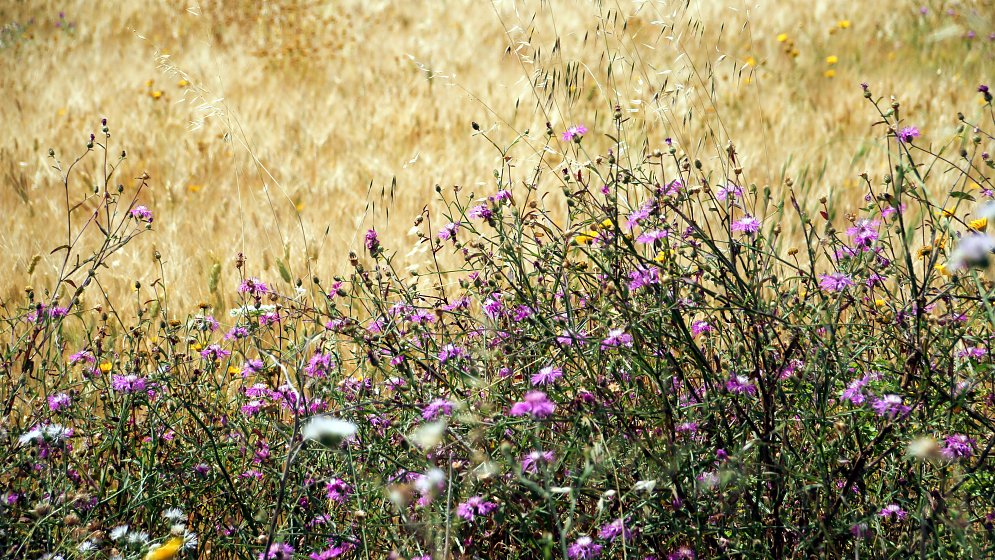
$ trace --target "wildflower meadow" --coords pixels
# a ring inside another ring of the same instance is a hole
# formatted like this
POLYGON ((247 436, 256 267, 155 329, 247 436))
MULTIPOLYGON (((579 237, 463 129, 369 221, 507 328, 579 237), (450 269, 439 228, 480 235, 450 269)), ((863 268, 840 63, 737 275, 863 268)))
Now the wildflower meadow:
POLYGON ((452 559, 995 558, 995 285, 991 270, 995 256, 995 10, 989 2, 815 2, 807 12, 791 2, 600 1, 317 2, 211 3, 21 3, 0 7, 6 137, 0 144, 5 222, 0 243, 0 557, 36 559, 448 560, 452 559))

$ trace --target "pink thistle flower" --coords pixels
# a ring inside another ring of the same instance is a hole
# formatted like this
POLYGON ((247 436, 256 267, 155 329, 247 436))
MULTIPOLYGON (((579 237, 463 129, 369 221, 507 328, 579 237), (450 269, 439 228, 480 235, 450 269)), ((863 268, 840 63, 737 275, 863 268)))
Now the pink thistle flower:
POLYGON ((578 124, 570 127, 562 133, 561 138, 564 142, 575 141, 579 141, 588 131, 587 127, 582 124, 578 124))

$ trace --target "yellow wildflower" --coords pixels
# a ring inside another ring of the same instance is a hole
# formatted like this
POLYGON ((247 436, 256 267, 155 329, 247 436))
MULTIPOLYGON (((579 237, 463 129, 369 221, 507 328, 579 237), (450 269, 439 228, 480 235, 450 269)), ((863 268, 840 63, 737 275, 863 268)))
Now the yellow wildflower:
POLYGON ((177 85, 181 88, 183 88, 189 86, 189 82, 185 79, 182 79, 177 82, 177 85))
POLYGON ((661 250, 658 253, 654 258, 653 260, 658 263, 662 264, 666 259, 667 257, 666 252, 661 250))
POLYGON ((199 342, 195 342, 189 346, 192 351, 199 351, 203 349, 205 347, 199 342))
POLYGON ((163 96, 163 92, 160 90, 154 90, 149 93, 150 97, 155 100, 159 99, 163 96))
POLYGON ((112 364, 109 362, 103 362, 99 364, 99 370, 103 373, 108 373, 112 368, 112 364))
POLYGON ((827 78, 834 78, 836 75, 836 71, 833 69, 829 69, 824 72, 824 76, 827 78))
POLYGON ((782 33, 776 36, 777 41, 783 43, 787 41, 788 40, 788 36, 786 33, 782 33))
POLYGON ((154 83, 154 79, 148 79, 145 84, 147 88, 151 88, 154 83))
POLYGON ((834 65, 838 63, 838 57, 835 55, 831 55, 826 58, 826 63, 830 65, 834 65))
POLYGON ((183 538, 179 537, 172 537, 164 544, 158 547, 149 550, 145 557, 145 560, 170 560, 176 557, 184 542, 183 538))
POLYGON ((593 231, 588 231, 578 234, 574 237, 574 241, 579 244, 589 244, 597 238, 599 232, 591 230, 593 231))
POLYGON ((933 249, 933 245, 926 245, 918 250, 917 255, 920 258, 924 258, 931 253, 933 249))
POLYGON ((954 216, 955 213, 953 209, 945 208, 942 210, 944 217, 950 217, 954 216))
POLYGON ((874 303, 876 307, 883 307, 887 304, 886 303, 884 299, 877 298, 879 299, 875 299, 874 303))
POLYGON ((228 373, 233 375, 240 374, 241 370, 234 366, 232 365, 228 367, 228 373))
POLYGON ((933 267, 937 272, 944 276, 950 276, 951 274, 946 265, 938 263, 933 267))
POLYGON ((753 56, 748 56, 745 61, 746 66, 755 67, 757 63, 756 60, 753 56))
POLYGON ((972 229, 978 231, 982 231, 986 229, 988 221, 987 217, 982 217, 968 222, 968 226, 972 229))
POLYGON ((841 29, 845 29, 849 28, 851 24, 850 20, 846 19, 842 19, 837 22, 837 27, 841 29))

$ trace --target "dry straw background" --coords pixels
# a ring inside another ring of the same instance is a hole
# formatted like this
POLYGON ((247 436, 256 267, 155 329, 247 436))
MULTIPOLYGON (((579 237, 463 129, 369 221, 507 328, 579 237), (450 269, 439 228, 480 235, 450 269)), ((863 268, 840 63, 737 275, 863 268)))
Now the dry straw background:
MULTIPOLYGON (((990 2, 928 2, 925 16, 917 4, 899 1, 654 1, 590 0, 274 1, 24 2, 7 0, 0 8, 2 25, 0 120, 6 126, 0 141, 1 198, 5 227, 0 228, 0 300, 9 305, 30 285, 39 291, 52 284, 56 264, 46 256, 63 238, 61 191, 57 174, 50 169, 49 147, 70 162, 105 116, 110 121, 112 153, 128 151, 119 179, 128 188, 146 171, 153 186, 141 198, 156 213, 155 228, 118 257, 101 284, 112 299, 126 295, 135 279, 147 283, 161 275, 152 253, 161 252, 164 278, 178 314, 216 296, 207 293, 211 268, 220 263, 222 292, 236 286, 235 254, 245 252, 250 274, 278 282, 277 259, 286 255, 294 277, 307 277, 307 265, 324 277, 347 270, 347 251, 361 248, 364 228, 374 224, 400 259, 417 264, 425 254, 406 256, 416 239, 407 235, 412 218, 435 199, 434 185, 485 194, 492 191, 497 152, 470 129, 476 120, 499 145, 530 133, 510 154, 523 177, 537 165, 548 119, 557 133, 573 122, 589 126, 589 153, 605 153, 615 102, 631 120, 627 146, 631 157, 662 147, 667 136, 719 171, 717 154, 734 139, 748 182, 780 188, 788 175, 811 202, 829 195, 842 212, 857 208, 863 196, 855 180, 859 171, 881 172, 882 133, 857 84, 865 80, 876 95, 898 96, 906 120, 922 129, 924 144, 956 147, 956 111, 975 118, 981 110, 976 85, 995 82, 995 6, 990 2)), ((79 198, 96 179, 91 164, 72 183, 79 198)), ((544 162, 556 169, 562 147, 555 141, 544 162)), ((554 172, 543 186, 556 193, 554 172)))

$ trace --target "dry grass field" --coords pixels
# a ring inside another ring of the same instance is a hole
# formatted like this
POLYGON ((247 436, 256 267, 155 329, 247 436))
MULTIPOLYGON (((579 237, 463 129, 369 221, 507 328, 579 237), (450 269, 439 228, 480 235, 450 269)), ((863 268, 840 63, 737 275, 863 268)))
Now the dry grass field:
MULTIPOLYGON (((110 296, 127 293, 132 282, 159 277, 153 251, 162 254, 163 276, 181 311, 208 297, 210 270, 220 263, 222 287, 234 286, 233 259, 242 251, 254 276, 277 279, 277 259, 286 259, 292 277, 335 273, 347 264, 347 251, 362 247, 362 231, 374 223, 393 247, 410 247, 410 220, 435 199, 434 187, 492 185, 498 152, 470 129, 474 120, 501 146, 525 134, 509 155, 522 171, 536 164, 549 121, 556 132, 581 121, 591 129, 588 149, 607 147, 616 103, 630 120, 627 150, 637 155, 660 148, 668 136, 701 159, 717 158, 731 139, 735 143, 747 182, 779 188, 789 176, 809 201, 830 194, 841 211, 861 202, 856 180, 869 155, 882 148, 858 83, 867 82, 876 95, 896 95, 906 121, 921 128, 926 145, 956 149, 956 114, 949 108, 981 109, 977 85, 992 80, 995 66, 995 11, 991 2, 927 2, 924 7, 908 2, 572 1, 459 0, 420 2, 359 1, 57 2, 13 0, 0 6, 2 24, 0 120, 7 131, 0 140, 1 202, 7 227, 0 228, 0 299, 11 300, 29 285, 42 290, 54 281, 56 262, 47 253, 64 234, 59 178, 47 153, 51 147, 64 162, 72 161, 105 117, 111 130, 111 152, 128 151, 116 179, 128 190, 147 172, 150 186, 140 197, 155 213, 155 229, 115 259, 101 286, 110 296)), ((85 191, 88 169, 71 188, 85 191)))

